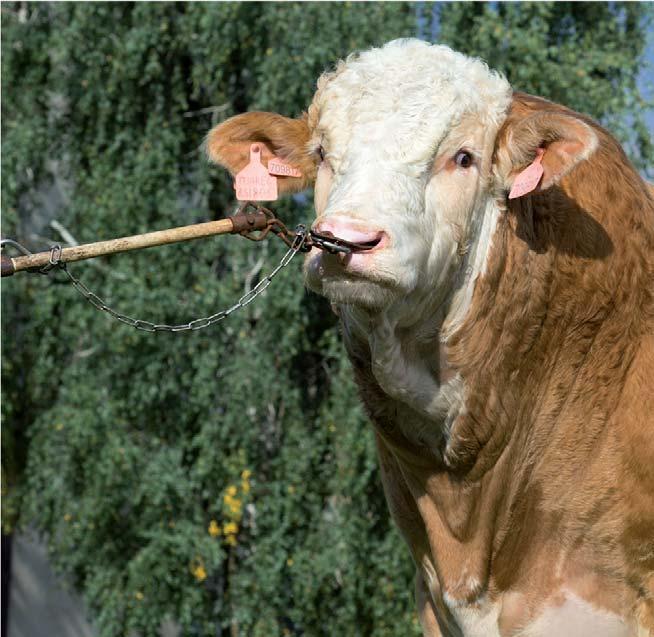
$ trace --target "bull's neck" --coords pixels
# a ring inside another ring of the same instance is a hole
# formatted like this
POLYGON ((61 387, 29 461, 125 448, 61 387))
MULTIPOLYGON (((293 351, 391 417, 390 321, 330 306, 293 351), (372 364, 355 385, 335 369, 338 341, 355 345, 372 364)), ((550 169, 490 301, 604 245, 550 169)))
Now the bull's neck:
POLYGON ((354 306, 340 306, 339 311, 343 324, 345 341, 351 357, 359 371, 359 384, 368 388, 374 385, 379 393, 379 403, 391 401, 396 423, 390 424, 387 415, 376 418, 376 424, 385 430, 385 436, 407 463, 439 471, 458 470, 456 458, 445 456, 453 422, 466 410, 463 379, 456 368, 447 359, 446 337, 462 324, 470 309, 477 278, 483 275, 492 238, 501 215, 499 207, 492 201, 480 202, 470 226, 464 231, 458 250, 453 250, 449 276, 451 283, 447 289, 436 290, 429 281, 424 281, 410 296, 398 300, 382 310, 373 311, 354 306))

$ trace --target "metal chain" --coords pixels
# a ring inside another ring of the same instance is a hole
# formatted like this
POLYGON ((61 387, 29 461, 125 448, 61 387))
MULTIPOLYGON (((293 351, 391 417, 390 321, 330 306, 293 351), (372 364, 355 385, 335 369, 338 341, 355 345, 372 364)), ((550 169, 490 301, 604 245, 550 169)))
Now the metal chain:
POLYGON ((108 306, 104 300, 90 290, 68 270, 67 264, 59 260, 62 248, 58 245, 53 246, 49 263, 38 271, 45 274, 56 268, 61 269, 68 277, 77 291, 90 303, 99 310, 104 311, 114 318, 136 329, 148 332, 174 332, 193 331, 202 329, 222 320, 235 311, 246 306, 258 296, 263 293, 280 270, 288 265, 295 255, 302 250, 308 235, 306 227, 301 224, 296 227, 295 236, 289 249, 282 258, 279 264, 253 288, 241 297, 233 306, 206 317, 195 319, 187 323, 174 325, 164 324, 157 324, 141 319, 135 319, 119 312, 108 306))

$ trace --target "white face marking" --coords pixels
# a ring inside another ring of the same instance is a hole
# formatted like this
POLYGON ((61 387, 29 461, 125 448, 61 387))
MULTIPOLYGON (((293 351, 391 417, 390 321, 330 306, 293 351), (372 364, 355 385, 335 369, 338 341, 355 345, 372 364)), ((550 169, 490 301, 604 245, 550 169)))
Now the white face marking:
MULTIPOLYGON (((472 270, 481 271, 494 224, 485 220, 488 209, 488 178, 494 138, 507 113, 512 91, 505 79, 490 71, 482 62, 440 47, 413 40, 393 42, 342 63, 334 74, 321 81, 311 110, 319 112, 312 142, 325 148, 325 166, 319 170, 316 188, 317 225, 335 223, 338 229, 350 224, 356 231, 384 232, 384 243, 372 252, 354 254, 344 260, 314 250, 308 255, 305 268, 308 285, 338 303, 351 304, 396 314, 397 323, 407 325, 434 311, 462 280, 454 278, 465 250, 470 251, 472 270), (455 158, 459 149, 466 149, 475 159, 470 167, 457 166, 455 158)), ((469 294, 457 303, 464 306, 469 294)))

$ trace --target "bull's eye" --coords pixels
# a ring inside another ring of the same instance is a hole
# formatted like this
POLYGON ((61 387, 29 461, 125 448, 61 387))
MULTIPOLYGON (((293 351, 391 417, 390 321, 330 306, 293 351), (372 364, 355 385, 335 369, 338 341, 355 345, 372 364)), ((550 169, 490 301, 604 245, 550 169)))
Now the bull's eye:
POLYGON ((319 158, 320 162, 324 161, 325 157, 325 154, 324 149, 322 145, 320 145, 316 151, 319 158))
POLYGON ((455 157, 455 161, 456 165, 462 168, 469 168, 473 163, 473 158, 471 154, 466 151, 462 150, 457 153, 455 157))

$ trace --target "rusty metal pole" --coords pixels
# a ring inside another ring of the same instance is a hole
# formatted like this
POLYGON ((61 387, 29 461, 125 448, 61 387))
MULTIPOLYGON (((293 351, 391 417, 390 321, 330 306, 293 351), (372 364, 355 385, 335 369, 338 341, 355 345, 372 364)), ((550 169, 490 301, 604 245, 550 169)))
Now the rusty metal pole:
MULTIPOLYGON (((228 233, 235 234, 264 229, 268 226, 269 218, 262 210, 251 212, 241 212, 224 219, 142 234, 65 248, 56 253, 57 261, 67 263, 122 252, 168 244, 228 233)), ((23 256, 13 257, 1 255, 1 277, 10 276, 16 272, 41 268, 49 264, 53 256, 53 250, 23 256)))

